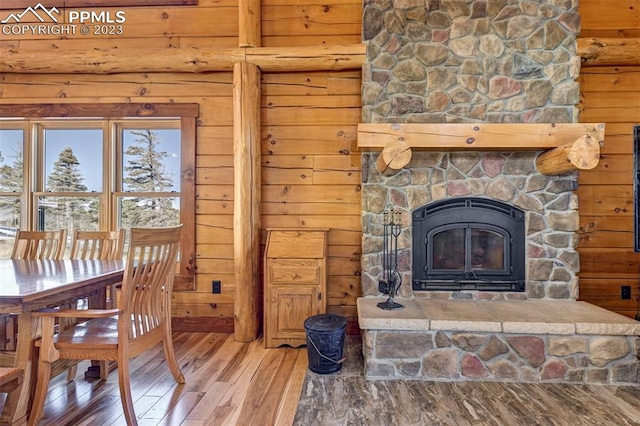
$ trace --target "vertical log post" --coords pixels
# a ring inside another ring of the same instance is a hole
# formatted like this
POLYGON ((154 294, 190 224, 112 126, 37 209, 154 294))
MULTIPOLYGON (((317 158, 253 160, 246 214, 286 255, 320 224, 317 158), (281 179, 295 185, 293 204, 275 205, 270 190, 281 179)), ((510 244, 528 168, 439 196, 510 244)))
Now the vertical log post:
POLYGON ((261 47, 261 0, 239 0, 238 4, 239 10, 239 47, 261 47))
MULTIPOLYGON (((253 341, 258 337, 261 311, 260 258, 261 149, 260 140, 261 131, 260 118, 261 93, 260 86, 261 72, 258 66, 244 62, 233 64, 234 142, 234 264, 235 286, 234 311, 234 339, 240 342, 253 341)), ((261 43, 261 0, 239 0, 239 47, 259 47, 261 43)))
POLYGON ((234 338, 240 342, 248 342, 256 339, 259 333, 260 297, 260 227, 261 219, 260 208, 261 196, 260 111, 260 70, 256 65, 245 63, 235 63, 233 79, 234 131, 234 256, 235 290, 234 311, 234 338))

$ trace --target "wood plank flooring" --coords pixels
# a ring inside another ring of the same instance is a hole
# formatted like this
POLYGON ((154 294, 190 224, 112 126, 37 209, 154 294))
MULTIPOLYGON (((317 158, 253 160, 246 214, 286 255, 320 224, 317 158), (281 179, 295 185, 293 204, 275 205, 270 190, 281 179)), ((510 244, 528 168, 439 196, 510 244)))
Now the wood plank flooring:
MULTIPOLYGON (((236 342, 231 334, 211 333, 174 333, 174 342, 177 358, 187 383, 178 387, 165 365, 161 345, 133 360, 130 367, 133 399, 140 426, 161 425, 291 425, 307 367, 306 348, 290 348, 264 349, 262 339, 246 344, 236 342)), ((41 425, 126 425, 119 397, 117 372, 113 370, 107 381, 84 380, 82 376, 89 362, 78 366, 79 373, 74 382, 67 383, 63 373, 51 381, 41 425)))
MULTIPOLYGON (((131 378, 136 412, 141 426, 154 425, 188 426, 205 425, 409 425, 640 425, 640 386, 621 387, 554 384, 510 384, 485 382, 459 383, 413 381, 365 381, 362 374, 361 341, 356 337, 348 335, 345 366, 336 374, 320 375, 308 371, 306 348, 265 349, 261 340, 245 344, 234 341, 233 335, 213 333, 174 333, 176 353, 187 383, 179 387, 175 384, 164 363, 160 346, 132 361, 131 378)), ((57 376, 51 384, 42 425, 125 425, 118 391, 117 372, 112 372, 107 381, 86 381, 82 377, 85 366, 81 365, 75 382, 66 383, 64 375, 57 376)))

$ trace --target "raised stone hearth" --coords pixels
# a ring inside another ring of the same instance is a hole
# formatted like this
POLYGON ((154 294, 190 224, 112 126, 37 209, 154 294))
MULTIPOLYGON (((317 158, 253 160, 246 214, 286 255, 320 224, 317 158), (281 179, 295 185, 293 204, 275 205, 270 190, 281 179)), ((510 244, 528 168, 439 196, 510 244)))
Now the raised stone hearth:
POLYGON ((402 310, 386 311, 375 306, 382 298, 368 297, 358 299, 358 318, 363 337, 363 353, 365 360, 365 377, 370 380, 391 379, 411 379, 457 381, 566 382, 571 383, 640 384, 640 322, 584 302, 575 301, 517 300, 511 301, 412 299, 395 299, 406 307, 402 310))

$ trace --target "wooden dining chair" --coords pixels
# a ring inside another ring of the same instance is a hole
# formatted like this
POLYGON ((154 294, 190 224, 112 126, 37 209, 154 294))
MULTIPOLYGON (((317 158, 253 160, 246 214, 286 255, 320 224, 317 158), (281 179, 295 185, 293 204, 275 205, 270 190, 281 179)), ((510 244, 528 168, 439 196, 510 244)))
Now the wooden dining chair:
MULTIPOLYGON (((19 387, 23 380, 24 374, 23 370, 18 368, 0 367, 0 393, 5 393, 10 394, 19 391, 19 387)), ((2 408, 1 404, 0 408, 2 408)))
POLYGON ((67 240, 67 229, 62 229, 57 231, 28 231, 18 230, 16 236, 12 253, 11 259, 37 260, 42 259, 53 259, 58 260, 63 258, 67 240))
POLYGON ((129 380, 129 360, 162 341, 165 357, 170 371, 177 383, 184 383, 184 378, 175 358, 171 333, 171 298, 181 231, 181 226, 168 228, 132 228, 130 232, 130 243, 126 260, 121 292, 121 302, 118 309, 60 310, 45 310, 32 314, 42 320, 42 337, 37 371, 38 376, 29 424, 34 425, 41 418, 50 380, 52 363, 60 359, 90 359, 116 361, 117 365, 120 394, 127 425, 137 425, 129 380), (55 334, 55 319, 70 317, 92 318, 60 333, 55 334))
POLYGON ((106 260, 117 260, 122 259, 125 240, 125 229, 117 231, 87 231, 75 230, 73 236, 70 255, 70 259, 91 260, 89 259, 106 260))
MULTIPOLYGON (((118 231, 87 231, 75 230, 74 233, 70 253, 70 259, 87 260, 122 260, 125 241, 125 230, 121 229, 118 231)), ((114 285, 109 288, 108 300, 110 301, 110 307, 116 308, 116 285, 114 285)))
MULTIPOLYGON (((70 259, 83 260, 121 260, 123 256, 123 252, 125 240, 125 230, 121 229, 118 231, 86 231, 76 229, 73 234, 70 253, 70 259)), ((116 305, 116 284, 109 286, 107 298, 107 306, 114 308, 116 305)), ((67 380, 72 382, 77 372, 77 365, 68 369, 67 380)), ((105 372, 109 371, 109 361, 99 361, 101 375, 105 372)), ((72 327, 77 321, 71 318, 60 321, 64 324, 64 328, 72 327)))
MULTIPOLYGON (((55 260, 62 259, 66 243, 67 231, 65 228, 58 231, 30 231, 18 230, 16 236, 11 256, 11 259, 22 259, 26 260, 47 259, 51 259, 55 260)), ((0 322, 5 328, 5 339, 0 350, 12 351, 16 351, 17 333, 17 314, 8 314, 0 317, 0 322)))

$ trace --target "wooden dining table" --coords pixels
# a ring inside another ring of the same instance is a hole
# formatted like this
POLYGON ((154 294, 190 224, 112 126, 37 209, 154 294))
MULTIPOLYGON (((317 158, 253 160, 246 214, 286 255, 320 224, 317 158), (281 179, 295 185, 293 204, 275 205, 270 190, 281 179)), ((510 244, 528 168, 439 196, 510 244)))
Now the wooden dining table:
POLYGON ((20 391, 8 396, 0 420, 0 424, 20 424, 25 422, 29 412, 31 391, 35 384, 37 364, 35 357, 34 342, 39 336, 38 320, 31 313, 40 309, 60 306, 74 303, 78 300, 88 297, 92 308, 104 307, 106 288, 123 280, 124 266, 123 261, 85 260, 20 260, 0 259, 0 314, 18 314, 18 332, 14 366, 24 370, 24 379, 20 391))

